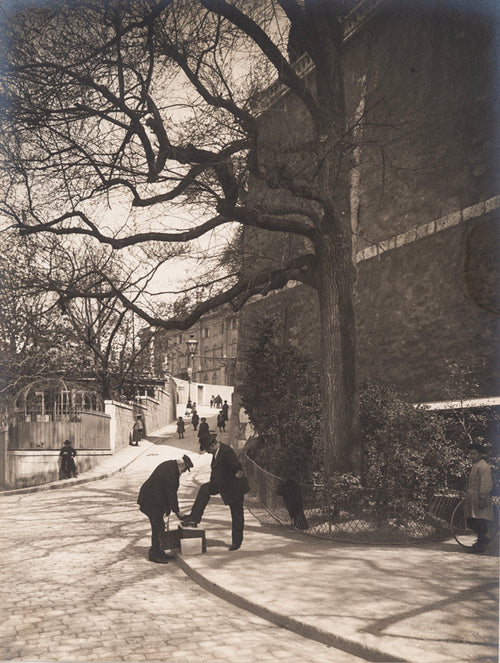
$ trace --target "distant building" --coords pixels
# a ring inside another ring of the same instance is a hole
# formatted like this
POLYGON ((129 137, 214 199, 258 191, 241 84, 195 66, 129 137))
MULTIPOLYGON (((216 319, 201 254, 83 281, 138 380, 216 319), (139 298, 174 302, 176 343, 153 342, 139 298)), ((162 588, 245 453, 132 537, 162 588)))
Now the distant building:
POLYGON ((186 331, 174 330, 170 331, 161 330, 156 333, 152 342, 151 360, 154 366, 154 373, 160 376, 168 374, 174 377, 188 379, 188 367, 191 366, 193 382, 222 385, 234 385, 234 371, 238 340, 238 315, 229 309, 223 307, 205 315, 190 329, 186 331), (192 362, 189 357, 186 343, 192 337, 198 341, 197 350, 192 362))

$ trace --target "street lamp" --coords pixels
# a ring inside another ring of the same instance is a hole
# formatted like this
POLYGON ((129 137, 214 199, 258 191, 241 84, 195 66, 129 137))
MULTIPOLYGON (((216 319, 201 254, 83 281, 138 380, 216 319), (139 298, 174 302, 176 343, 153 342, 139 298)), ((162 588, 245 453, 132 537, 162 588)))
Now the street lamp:
POLYGON ((186 344, 187 345, 188 361, 188 366, 187 370, 188 376, 188 398, 186 406, 186 409, 192 409, 191 396, 191 387, 192 371, 191 362, 196 352, 198 341, 195 339, 193 334, 191 334, 189 339, 186 344))

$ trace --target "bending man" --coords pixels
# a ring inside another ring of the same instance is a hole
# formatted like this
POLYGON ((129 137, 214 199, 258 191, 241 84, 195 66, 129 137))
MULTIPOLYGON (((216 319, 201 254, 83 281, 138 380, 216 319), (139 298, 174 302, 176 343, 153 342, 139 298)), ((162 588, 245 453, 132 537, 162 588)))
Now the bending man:
POLYGON ((180 459, 166 461, 158 465, 140 489, 137 501, 142 512, 149 517, 151 528, 151 546, 148 557, 151 562, 167 564, 170 557, 161 549, 160 537, 165 530, 164 515, 168 515, 173 511, 179 519, 186 517, 179 512, 177 493, 179 486, 180 475, 194 466, 191 460, 186 454, 180 459))

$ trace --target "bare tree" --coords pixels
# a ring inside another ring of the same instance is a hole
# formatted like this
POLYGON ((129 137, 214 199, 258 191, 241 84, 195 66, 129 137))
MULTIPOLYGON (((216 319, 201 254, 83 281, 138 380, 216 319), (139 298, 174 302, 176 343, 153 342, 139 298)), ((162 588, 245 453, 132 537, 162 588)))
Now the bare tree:
MULTIPOLYGON (((349 470, 358 467, 357 405, 353 292, 355 273, 352 256, 348 177, 352 145, 346 124, 342 69, 343 19, 349 2, 326 0, 257 0, 251 3, 234 0, 83 0, 77 4, 61 0, 18 12, 4 21, 1 60, 6 63, 2 75, 2 94, 7 104, 2 123, 4 197, 1 212, 26 233, 48 232, 58 237, 85 236, 118 250, 158 243, 186 248, 206 238, 227 234, 232 224, 297 237, 296 249, 287 261, 222 277, 208 260, 208 276, 201 281, 207 298, 194 304, 187 315, 167 319, 153 314, 110 281, 95 297, 112 296, 155 328, 188 330, 203 313, 228 302, 237 310, 252 296, 278 289, 295 280, 308 285, 317 293, 321 318, 322 357, 322 426, 327 472, 349 470), (271 145, 265 112, 268 88, 274 77, 300 103, 303 120, 300 133, 291 130, 271 145), (314 77, 301 77, 290 58, 306 52, 314 68, 314 77), (293 36, 293 47, 287 55, 288 32, 293 36)), ((66 297, 80 295, 74 287, 66 297)))
POLYGON ((34 269, 37 258, 37 251, 33 242, 20 240, 15 232, 3 234, 2 261, 0 272, 0 394, 2 400, 9 400, 27 383, 50 374, 56 374, 68 377, 82 368, 85 351, 83 344, 78 346, 70 327, 54 304, 54 296, 46 288, 41 291, 35 287, 34 269))
MULTIPOLYGON (((135 395, 136 379, 150 364, 150 343, 155 333, 115 296, 109 296, 109 284, 132 302, 141 298, 144 306, 148 303, 148 284, 162 262, 159 256, 150 270, 130 258, 104 246, 94 250, 71 243, 66 246, 52 239, 44 245, 37 241, 37 255, 28 284, 31 293, 51 294, 51 305, 45 312, 56 309, 68 332, 66 340, 72 339, 77 348, 86 348, 84 366, 75 352, 72 377, 92 377, 99 385, 102 398, 109 399, 127 394, 131 396, 135 395)), ((153 301, 150 310, 155 310, 153 301)))

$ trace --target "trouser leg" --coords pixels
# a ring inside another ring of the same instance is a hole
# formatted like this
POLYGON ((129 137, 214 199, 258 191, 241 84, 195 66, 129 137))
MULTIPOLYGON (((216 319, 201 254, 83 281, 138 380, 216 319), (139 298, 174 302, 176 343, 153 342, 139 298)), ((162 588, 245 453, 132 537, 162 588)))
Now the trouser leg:
POLYGON ((468 524, 471 529, 478 535, 477 544, 481 546, 485 546, 489 541, 487 536, 488 528, 488 522, 486 519, 474 518, 468 518, 468 524))
POLYGON ((201 520, 205 509, 210 499, 211 495, 218 493, 209 483, 201 485, 191 511, 190 517, 194 522, 199 523, 201 520))
POLYGON ((244 498, 243 495, 240 499, 230 505, 232 520, 232 546, 240 546, 243 540, 244 522, 244 510, 243 508, 244 498))
POLYGON ((476 531, 478 535, 478 544, 482 545, 486 545, 488 542, 487 531, 488 533, 488 520, 480 518, 477 519, 477 527, 476 531))
POLYGON ((151 527, 151 551, 155 554, 161 552, 161 546, 160 539, 161 535, 165 530, 165 525, 164 521, 163 512, 157 511, 153 513, 147 514, 150 521, 151 527))

